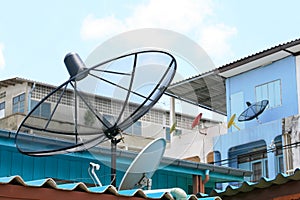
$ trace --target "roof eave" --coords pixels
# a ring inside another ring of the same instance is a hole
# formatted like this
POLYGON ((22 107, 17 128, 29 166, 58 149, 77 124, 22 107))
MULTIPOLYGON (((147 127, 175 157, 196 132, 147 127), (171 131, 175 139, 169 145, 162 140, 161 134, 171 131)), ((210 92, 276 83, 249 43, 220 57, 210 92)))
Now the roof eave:
POLYGON ((300 39, 298 39, 293 41, 279 45, 276 46, 258 53, 254 54, 231 63, 225 65, 216 69, 219 73, 219 75, 223 76, 224 78, 228 78, 247 71, 263 66, 284 58, 292 55, 296 56, 300 54, 300 39))

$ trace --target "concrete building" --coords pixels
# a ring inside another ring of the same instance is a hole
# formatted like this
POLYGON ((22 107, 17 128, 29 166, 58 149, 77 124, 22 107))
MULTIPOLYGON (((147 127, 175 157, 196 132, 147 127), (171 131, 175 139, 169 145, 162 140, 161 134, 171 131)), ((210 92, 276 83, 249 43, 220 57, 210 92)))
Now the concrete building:
MULTIPOLYGON (((125 137, 124 142, 118 144, 119 149, 140 150, 154 138, 162 137, 166 139, 168 143, 165 155, 168 157, 183 159, 191 159, 200 162, 213 162, 212 152, 213 148, 213 136, 226 133, 226 126, 218 126, 224 119, 224 115, 215 113, 212 117, 204 114, 200 122, 201 126, 192 129, 191 125, 195 117, 201 112, 205 112, 205 110, 186 102, 172 99, 171 104, 176 107, 170 114, 170 107, 159 103, 139 120, 125 131, 123 135, 125 137), (172 125, 172 121, 176 121, 176 129, 173 134, 170 134, 170 128, 172 125), (174 119, 170 120, 173 115, 174 119)), ((40 100, 46 96, 57 87, 52 85, 19 78, 13 78, 0 81, 0 128, 8 130, 16 130, 26 115, 40 100)), ((52 126, 63 128, 66 130, 72 129, 73 112, 72 107, 73 103, 73 91, 69 90, 61 99, 62 105, 57 108, 56 113, 52 118, 52 126)), ((32 126, 39 126, 46 123, 52 112, 55 108, 55 104, 60 95, 56 93, 52 98, 47 99, 32 115, 34 120, 30 122, 32 126)), ((121 104, 118 102, 103 96, 99 97, 92 97, 96 107, 103 115, 108 117, 114 115, 120 108, 121 104)), ((96 121, 80 104, 79 109, 81 110, 78 122, 79 127, 83 129, 89 130, 98 129, 97 125, 93 128, 92 122, 96 121)), ((110 142, 100 144, 103 146, 109 146, 110 142)), ((28 128, 21 131, 29 132, 33 130, 28 128)))
POLYGON ((227 120, 229 120, 234 114, 238 117, 247 108, 246 101, 253 103, 263 100, 268 100, 269 104, 263 113, 256 119, 249 121, 243 121, 239 122, 237 117, 234 122, 240 130, 232 126, 227 134, 220 136, 214 138, 214 151, 223 165, 253 171, 253 176, 248 180, 257 181, 262 177, 274 178, 279 173, 293 173, 295 169, 300 167, 299 159, 299 135, 298 120, 300 100, 299 96, 300 92, 300 39, 283 44, 279 45, 223 66, 217 69, 218 75, 224 78, 226 83, 227 120))

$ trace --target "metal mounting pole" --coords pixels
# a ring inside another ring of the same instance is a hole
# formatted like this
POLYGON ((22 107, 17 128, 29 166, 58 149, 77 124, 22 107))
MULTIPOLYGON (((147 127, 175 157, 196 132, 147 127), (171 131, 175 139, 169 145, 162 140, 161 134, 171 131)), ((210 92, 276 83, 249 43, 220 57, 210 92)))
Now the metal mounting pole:
POLYGON ((111 185, 115 186, 116 188, 116 152, 117 140, 116 138, 112 138, 111 141, 111 185))

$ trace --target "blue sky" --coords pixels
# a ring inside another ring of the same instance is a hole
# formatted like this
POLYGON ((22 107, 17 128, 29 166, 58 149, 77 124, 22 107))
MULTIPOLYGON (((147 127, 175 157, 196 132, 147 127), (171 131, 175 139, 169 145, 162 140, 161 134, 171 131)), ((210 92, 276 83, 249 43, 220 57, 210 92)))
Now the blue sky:
POLYGON ((210 56, 217 67, 268 48, 300 37, 300 18, 298 10, 300 6, 300 1, 294 0, 281 1, 277 0, 249 0, 245 1, 235 0, 199 0, 195 1, 189 0, 185 1, 167 0, 144 0, 140 1, 126 0, 121 1, 79 0, 28 0, 24 1, 18 0, 0 0, 0 79, 19 77, 57 85, 68 79, 69 76, 63 62, 64 56, 71 51, 77 51, 84 60, 95 47, 111 37, 120 33, 140 28, 162 28, 172 30, 185 35, 199 44, 210 56))

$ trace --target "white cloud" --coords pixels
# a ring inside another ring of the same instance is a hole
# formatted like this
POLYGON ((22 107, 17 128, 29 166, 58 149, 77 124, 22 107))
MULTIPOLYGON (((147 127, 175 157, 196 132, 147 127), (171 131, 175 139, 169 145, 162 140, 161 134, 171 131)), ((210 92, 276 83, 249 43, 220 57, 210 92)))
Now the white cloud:
POLYGON ((237 29, 234 27, 230 27, 223 24, 218 24, 210 26, 209 26, 202 30, 202 35, 199 41, 199 42, 208 53, 214 58, 218 61, 224 61, 221 59, 225 56, 228 57, 232 57, 234 53, 231 49, 230 43, 228 41, 231 37, 237 34, 237 29))
POLYGON ((122 32, 139 28, 160 28, 169 29, 183 34, 198 42, 208 53, 213 58, 219 60, 225 57, 229 53, 233 54, 229 41, 237 32, 236 28, 228 26, 220 22, 215 22, 214 4, 213 0, 191 0, 187 1, 177 0, 149 0, 147 3, 135 5, 132 9, 131 14, 124 18, 119 19, 112 15, 104 18, 97 18, 91 14, 84 19, 81 30, 81 37, 85 40, 97 39, 104 40, 122 32))
POLYGON ((122 21, 118 19, 117 20, 114 16, 110 16, 103 18, 98 19, 93 16, 95 15, 90 14, 84 19, 81 30, 81 37, 86 40, 89 39, 105 38, 125 30, 125 28, 122 21))
POLYGON ((3 54, 4 46, 1 42, 0 44, 0 70, 4 69, 5 63, 4 55, 3 54))
POLYGON ((182 33, 186 33, 192 31, 200 25, 207 16, 212 14, 211 1, 190 1, 168 0, 163 1, 159 0, 149 0, 148 4, 140 5, 136 6, 132 16, 126 19, 126 23, 130 28, 139 27, 152 27, 167 28, 175 30, 182 33))

